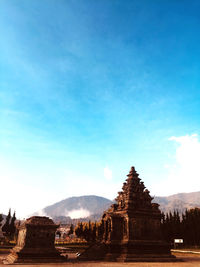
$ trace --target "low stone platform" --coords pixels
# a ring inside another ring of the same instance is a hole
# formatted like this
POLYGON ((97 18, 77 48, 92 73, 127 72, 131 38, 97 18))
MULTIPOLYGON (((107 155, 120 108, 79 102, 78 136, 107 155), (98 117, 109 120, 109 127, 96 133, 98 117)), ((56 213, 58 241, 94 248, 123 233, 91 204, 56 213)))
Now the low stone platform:
POLYGON ((15 247, 9 255, 3 261, 4 264, 15 264, 38 263, 51 263, 51 262, 55 263, 59 263, 67 261, 67 257, 64 257, 60 255, 58 251, 49 251, 45 253, 44 254, 44 250, 42 253, 37 250, 33 253, 30 251, 25 250, 27 251, 20 252, 20 248, 15 247))
POLYGON ((61 256, 58 250, 54 247, 55 236, 55 232, 58 227, 51 219, 47 217, 33 216, 25 221, 20 227, 18 236, 17 245, 12 249, 10 254, 3 261, 4 264, 14 264, 18 263, 22 264, 27 263, 43 263, 62 262, 66 261, 68 257, 61 256))
POLYGON ((78 260, 83 261, 93 260, 98 261, 105 261, 128 262, 171 262, 180 261, 176 257, 169 252, 169 245, 162 242, 146 242, 142 241, 144 242, 112 243, 108 244, 104 243, 98 243, 91 246, 78 256, 78 260))

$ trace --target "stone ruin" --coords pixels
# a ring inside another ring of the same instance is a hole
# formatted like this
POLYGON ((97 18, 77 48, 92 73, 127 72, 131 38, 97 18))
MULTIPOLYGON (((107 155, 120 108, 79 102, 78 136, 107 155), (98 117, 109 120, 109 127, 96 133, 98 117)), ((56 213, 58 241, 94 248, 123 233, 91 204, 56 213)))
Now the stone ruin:
POLYGON ((161 230, 161 213, 159 209, 159 205, 155 203, 152 203, 152 198, 149 193, 150 193, 145 187, 134 167, 132 167, 122 188, 122 191, 118 193, 115 204, 111 205, 110 209, 104 212, 101 222, 101 234, 102 232, 101 242, 95 244, 84 251, 79 257, 80 260, 94 260, 117 261, 175 261, 176 259, 170 252, 170 246, 162 239, 161 230))
MULTIPOLYGON (((134 168, 132 167, 123 186, 116 199, 116 203, 111 206, 102 216, 101 225, 98 230, 98 236, 99 242, 91 246, 78 256, 78 260, 95 261, 93 260, 110 261, 175 261, 176 259, 170 252, 170 246, 162 239, 161 230, 161 214, 158 204, 152 202, 152 198, 134 168)), ((17 263, 21 264, 26 263, 40 263, 44 262, 49 263, 66 261, 67 257, 61 256, 54 246, 55 238, 55 232, 59 225, 54 224, 52 220, 47 217, 33 216, 26 220, 19 228, 17 244, 11 251, 11 252, 4 261, 5 264, 10 264, 17 263)))
POLYGON ((59 225, 54 224, 54 223, 51 219, 47 217, 34 216, 27 219, 19 228, 19 232, 18 237, 17 244, 11 251, 11 252, 4 261, 4 264, 21 263, 25 263, 46 262, 48 263, 53 262, 62 262, 66 260, 66 258, 60 255, 56 249, 54 244, 55 240, 55 232, 59 225))

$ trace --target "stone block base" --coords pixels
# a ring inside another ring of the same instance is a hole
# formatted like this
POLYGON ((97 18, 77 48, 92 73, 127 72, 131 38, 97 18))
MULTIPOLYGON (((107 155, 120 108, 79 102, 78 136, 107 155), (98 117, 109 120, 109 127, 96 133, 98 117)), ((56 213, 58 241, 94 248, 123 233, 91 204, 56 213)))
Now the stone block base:
POLYGON ((20 250, 15 247, 16 248, 13 248, 11 252, 7 257, 7 258, 3 260, 3 263, 6 264, 16 264, 35 263, 56 263, 63 262, 67 261, 67 257, 65 257, 59 254, 59 252, 55 249, 54 249, 47 251, 43 251, 35 249, 29 250, 31 249, 22 249, 20 250))
POLYGON ((104 261, 108 261, 131 262, 172 262, 177 260, 175 256, 171 255, 169 245, 163 242, 139 241, 123 242, 119 243, 115 242, 109 243, 99 243, 95 244, 84 251, 78 258, 79 260, 86 261, 99 261, 97 260, 104 261))

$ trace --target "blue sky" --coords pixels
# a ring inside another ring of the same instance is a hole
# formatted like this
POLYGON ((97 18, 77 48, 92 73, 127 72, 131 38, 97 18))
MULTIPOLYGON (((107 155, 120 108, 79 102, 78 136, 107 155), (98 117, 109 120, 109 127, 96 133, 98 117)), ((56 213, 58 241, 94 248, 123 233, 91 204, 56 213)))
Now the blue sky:
POLYGON ((3 212, 7 212, 9 207, 14 208, 22 216, 61 199, 75 195, 95 194, 114 199, 130 168, 133 164, 152 194, 163 195, 185 191, 199 191, 199 185, 191 181, 189 186, 186 182, 183 188, 169 184, 170 173, 176 169, 173 179, 180 181, 180 174, 186 164, 177 160, 178 149, 183 149, 187 156, 189 147, 196 151, 188 158, 194 163, 193 155, 199 155, 200 95, 200 33, 200 5, 199 1, 164 1, 80 0, 28 0, 0 0, 0 6, 0 125, 0 178, 6 190, 11 185, 11 198, 6 193, 1 197, 4 201, 3 212), (27 205, 23 203, 23 198, 28 198, 27 205))

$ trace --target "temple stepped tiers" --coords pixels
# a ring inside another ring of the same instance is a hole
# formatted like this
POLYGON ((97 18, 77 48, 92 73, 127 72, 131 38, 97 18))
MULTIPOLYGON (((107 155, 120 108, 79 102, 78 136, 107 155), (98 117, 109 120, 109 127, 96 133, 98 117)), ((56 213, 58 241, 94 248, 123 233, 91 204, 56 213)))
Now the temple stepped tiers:
POLYGON ((169 244, 163 241, 161 233, 161 213, 159 209, 159 205, 151 202, 153 198, 150 196, 149 192, 145 187, 134 167, 132 167, 123 186, 116 199, 116 203, 111 206, 102 216, 100 233, 99 238, 101 241, 88 249, 79 256, 79 260, 96 260, 119 261, 176 261, 175 257, 171 255, 169 244))
POLYGON ((60 255, 58 251, 56 250, 54 245, 55 239, 55 232, 59 225, 54 224, 52 220, 47 217, 33 216, 25 221, 20 227, 18 237, 17 244, 12 250, 4 262, 5 264, 18 263, 27 263, 46 262, 50 263, 51 262, 61 262, 66 260, 66 258, 60 255))

